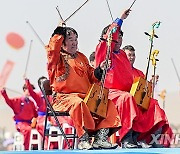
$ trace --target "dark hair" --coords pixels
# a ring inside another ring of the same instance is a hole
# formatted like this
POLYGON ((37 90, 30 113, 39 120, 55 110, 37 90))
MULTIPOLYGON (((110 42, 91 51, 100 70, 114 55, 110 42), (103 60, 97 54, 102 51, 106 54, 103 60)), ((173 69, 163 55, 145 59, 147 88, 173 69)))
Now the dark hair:
MULTIPOLYGON (((101 34, 101 38, 103 38, 103 34, 104 36, 106 34, 108 30, 111 25, 110 23, 109 25, 104 28, 101 34)), ((123 33, 120 29, 119 33, 120 31, 121 36, 123 36, 123 33)))
POLYGON ((41 80, 46 79, 48 78, 44 76, 41 76, 38 80, 38 86, 41 87, 41 80))
POLYGON ((95 60, 95 52, 92 52, 89 58, 89 60, 90 62, 95 60))
POLYGON ((127 45, 122 48, 124 50, 135 51, 135 48, 131 45, 127 45))
POLYGON ((76 30, 70 27, 64 27, 66 28, 64 37, 63 44, 66 45, 65 42, 65 40, 68 34, 69 36, 71 32, 75 34, 77 37, 78 39, 78 34, 76 30))
MULTIPOLYGON (((24 92, 27 88, 26 84, 24 84, 23 86, 23 90, 24 92)), ((32 83, 31 85, 34 90, 35 88, 35 87, 32 83)))
POLYGON ((77 36, 78 39, 78 34, 76 30, 70 27, 66 27, 66 35, 65 38, 68 34, 69 36, 71 31, 72 32, 77 36))

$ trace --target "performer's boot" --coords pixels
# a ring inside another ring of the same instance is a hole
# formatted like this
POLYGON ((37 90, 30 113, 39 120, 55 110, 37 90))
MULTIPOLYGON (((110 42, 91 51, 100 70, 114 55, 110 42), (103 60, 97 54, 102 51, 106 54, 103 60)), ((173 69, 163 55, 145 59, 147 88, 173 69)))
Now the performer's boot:
POLYGON ((93 148, 96 149, 116 149, 118 146, 118 144, 114 143, 116 144, 113 144, 108 141, 108 137, 109 129, 107 128, 102 128, 104 129, 100 129, 95 136, 95 138, 93 144, 93 148))
POLYGON ((88 132, 84 133, 82 137, 79 138, 79 140, 78 149, 83 150, 87 150, 92 149, 92 145, 90 144, 89 137, 88 133, 86 133, 88 132))
POLYGON ((143 140, 139 141, 137 139, 140 133, 138 132, 133 131, 132 135, 134 143, 137 144, 138 148, 152 148, 152 145, 147 144, 146 141, 143 140))
POLYGON ((122 141, 122 148, 138 148, 137 144, 135 143, 132 136, 133 130, 129 130, 129 132, 123 137, 121 143, 122 141))
MULTIPOLYGON (((163 148, 165 147, 161 144, 160 144, 158 140, 160 137, 161 135, 159 137, 159 138, 157 138, 156 142, 153 142, 152 145, 153 148, 163 148)), ((155 131, 154 135, 157 136, 159 134, 163 134, 162 133, 162 128, 159 128, 159 129, 155 131)), ((150 141, 150 143, 151 143, 151 142, 150 141)))

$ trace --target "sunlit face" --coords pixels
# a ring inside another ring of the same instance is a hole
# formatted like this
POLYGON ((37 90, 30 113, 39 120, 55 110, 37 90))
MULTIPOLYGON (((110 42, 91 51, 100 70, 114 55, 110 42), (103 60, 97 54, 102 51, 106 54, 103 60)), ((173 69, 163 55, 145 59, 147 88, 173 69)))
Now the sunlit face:
POLYGON ((130 63, 132 67, 135 61, 136 56, 135 55, 135 51, 131 51, 126 49, 127 50, 124 50, 126 54, 128 59, 130 62, 130 63))
POLYGON ((70 32, 70 35, 67 35, 65 41, 65 45, 63 45, 63 50, 64 50, 68 53, 72 54, 76 53, 77 49, 78 42, 77 39, 77 35, 72 32, 70 32))
POLYGON ((119 34, 117 41, 117 43, 115 43, 114 51, 119 51, 122 44, 122 36, 119 34))

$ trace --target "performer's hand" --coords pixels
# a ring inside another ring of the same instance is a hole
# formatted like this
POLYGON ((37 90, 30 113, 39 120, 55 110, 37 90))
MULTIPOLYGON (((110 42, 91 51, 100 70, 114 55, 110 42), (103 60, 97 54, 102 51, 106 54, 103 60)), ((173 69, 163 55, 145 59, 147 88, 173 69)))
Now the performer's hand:
POLYGON ((64 27, 58 26, 54 31, 52 35, 52 37, 56 34, 57 34, 61 35, 66 36, 66 27, 64 27))
POLYGON ((24 80, 28 80, 28 79, 24 73, 23 78, 24 80))
POLYGON ((31 127, 34 128, 36 127, 37 119, 38 118, 33 118, 32 120, 31 127))
MULTIPOLYGON (((103 71, 105 68, 106 61, 104 60, 105 61, 101 62, 100 67, 103 71)), ((111 60, 108 60, 108 68, 110 68, 111 64, 111 60)))
POLYGON ((0 89, 1 94, 2 93, 6 92, 6 88, 1 86, 0 89))
POLYGON ((63 20, 59 22, 58 27, 65 27, 66 25, 66 24, 63 20))
POLYGON ((126 10, 125 9, 121 15, 120 19, 124 20, 125 19, 127 18, 131 10, 129 9, 126 10))
MULTIPOLYGON (((157 84, 159 80, 159 75, 155 75, 155 84, 157 84)), ((153 83, 154 77, 154 75, 152 75, 152 77, 150 81, 152 83, 153 83)))

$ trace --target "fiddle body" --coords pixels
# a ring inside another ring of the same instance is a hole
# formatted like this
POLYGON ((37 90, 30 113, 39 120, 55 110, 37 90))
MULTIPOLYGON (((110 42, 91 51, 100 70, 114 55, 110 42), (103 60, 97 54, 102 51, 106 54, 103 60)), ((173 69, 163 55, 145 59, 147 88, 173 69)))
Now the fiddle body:
POLYGON ((89 89, 84 100, 84 101, 88 107, 91 112, 104 118, 106 118, 107 111, 108 99, 108 94, 109 90, 105 88, 103 90, 103 95, 101 97, 99 96, 101 88, 100 85, 96 84, 92 84, 92 85, 89 89))
POLYGON ((136 101, 136 103, 144 109, 147 110, 149 107, 149 105, 152 93, 152 83, 151 83, 143 78, 141 77, 138 77, 134 78, 133 84, 131 88, 130 93, 131 94, 133 95, 136 101))

